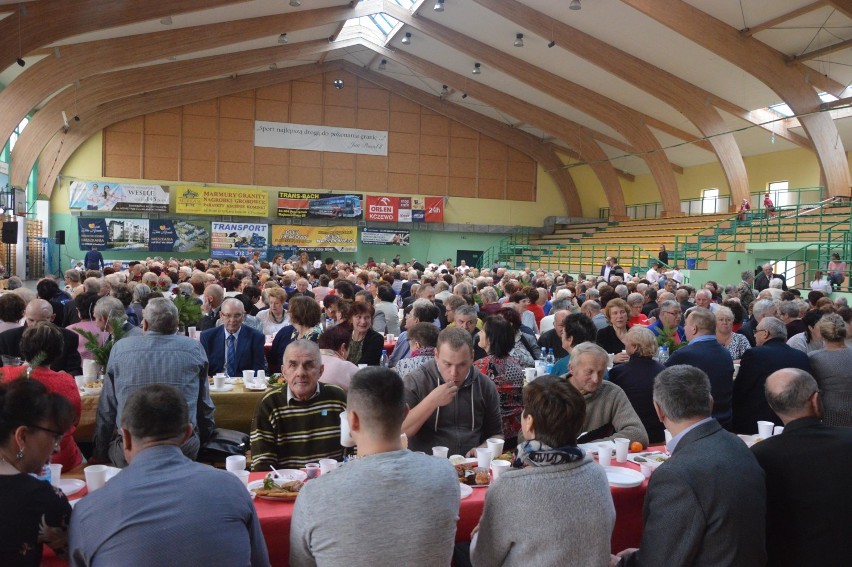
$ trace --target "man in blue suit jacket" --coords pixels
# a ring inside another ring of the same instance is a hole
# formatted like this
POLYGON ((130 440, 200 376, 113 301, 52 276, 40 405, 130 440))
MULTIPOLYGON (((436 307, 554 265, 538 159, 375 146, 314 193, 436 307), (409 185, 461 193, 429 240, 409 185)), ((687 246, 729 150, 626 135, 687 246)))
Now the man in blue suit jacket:
POLYGON ((228 298, 222 304, 220 314, 223 324, 202 332, 200 341, 207 355, 209 363, 209 372, 212 376, 223 371, 233 377, 241 377, 244 370, 266 370, 266 362, 264 351, 265 336, 260 332, 244 325, 245 307, 238 299, 228 298))
POLYGON ((708 309, 696 307, 691 309, 684 326, 685 334, 690 344, 672 353, 665 366, 682 365, 690 365, 698 368, 706 373, 710 381, 713 400, 713 409, 712 416, 725 428, 730 428, 732 416, 732 399, 734 366, 730 353, 716 341, 716 318, 708 309))
POLYGON ((807 354, 791 347, 786 344, 787 335, 785 323, 774 317, 765 317, 757 324, 754 334, 758 347, 746 350, 742 357, 740 370, 734 383, 733 394, 733 416, 732 431, 736 433, 749 434, 757 434, 757 420, 770 421, 782 426, 782 420, 769 406, 765 393, 765 383, 770 374, 785 368, 796 368, 810 373, 810 366, 807 354))

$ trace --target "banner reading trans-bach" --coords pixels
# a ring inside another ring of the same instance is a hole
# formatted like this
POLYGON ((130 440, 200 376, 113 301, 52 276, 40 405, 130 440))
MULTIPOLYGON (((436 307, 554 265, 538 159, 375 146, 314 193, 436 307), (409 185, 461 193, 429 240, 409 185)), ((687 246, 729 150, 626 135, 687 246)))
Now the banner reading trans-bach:
POLYGON ((351 194, 341 194, 310 192, 302 192, 278 191, 277 216, 281 218, 341 218, 362 219, 361 195, 351 194))

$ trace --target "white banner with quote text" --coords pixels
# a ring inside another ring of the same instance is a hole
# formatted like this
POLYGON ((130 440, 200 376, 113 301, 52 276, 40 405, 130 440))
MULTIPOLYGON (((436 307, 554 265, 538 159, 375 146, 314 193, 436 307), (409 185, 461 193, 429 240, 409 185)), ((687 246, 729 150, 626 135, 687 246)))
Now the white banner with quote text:
POLYGON ((261 147, 373 155, 387 156, 388 132, 382 131, 324 126, 262 121, 255 121, 255 133, 254 146, 261 147))

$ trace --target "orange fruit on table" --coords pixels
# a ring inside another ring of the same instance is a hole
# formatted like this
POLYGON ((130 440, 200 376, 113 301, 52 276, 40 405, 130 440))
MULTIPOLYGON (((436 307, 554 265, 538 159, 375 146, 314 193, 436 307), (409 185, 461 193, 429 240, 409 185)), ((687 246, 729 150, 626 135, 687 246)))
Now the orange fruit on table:
POLYGON ((645 449, 642 443, 637 441, 635 441, 630 444, 629 448, 630 452, 639 452, 645 449))

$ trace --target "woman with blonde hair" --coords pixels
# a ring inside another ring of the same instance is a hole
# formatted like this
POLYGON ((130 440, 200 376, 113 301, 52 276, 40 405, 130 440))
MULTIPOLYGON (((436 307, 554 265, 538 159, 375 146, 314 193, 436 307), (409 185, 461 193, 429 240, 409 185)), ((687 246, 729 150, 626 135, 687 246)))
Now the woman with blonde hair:
POLYGON ((748 340, 744 335, 733 332, 733 326, 735 319, 733 311, 728 306, 718 306, 715 313, 716 319, 716 337, 718 342, 727 349, 735 363, 739 361, 743 355, 751 346, 748 340))
POLYGON ((823 410, 822 420, 826 425, 843 426, 852 426, 852 380, 849 375, 849 368, 852 368, 852 350, 846 345, 847 327, 842 317, 834 313, 824 315, 817 324, 821 336, 825 344, 824 349, 810 353, 809 357, 812 373, 819 386, 823 410))

